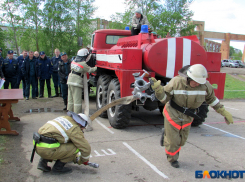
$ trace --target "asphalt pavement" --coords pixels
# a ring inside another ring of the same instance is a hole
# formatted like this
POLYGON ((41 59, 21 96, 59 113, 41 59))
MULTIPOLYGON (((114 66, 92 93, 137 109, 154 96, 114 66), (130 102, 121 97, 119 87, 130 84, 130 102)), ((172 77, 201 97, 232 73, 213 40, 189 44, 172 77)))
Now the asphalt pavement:
MULTIPOLYGON (((226 171, 235 170, 237 171, 245 169, 245 160, 244 156, 245 146, 245 119, 244 112, 245 102, 238 100, 234 101, 221 101, 234 118, 234 125, 228 125, 224 122, 224 118, 211 108, 205 123, 198 127, 192 127, 186 144, 181 148, 179 161, 180 165, 179 169, 171 167, 166 158, 164 147, 160 147, 160 141, 161 129, 163 127, 163 118, 159 110, 147 111, 142 108, 139 112, 133 111, 130 124, 127 128, 119 130, 111 127, 107 119, 99 118, 93 121, 93 131, 89 132, 85 132, 85 137, 91 145, 92 149, 90 161, 100 164, 100 168, 92 168, 87 166, 70 163, 66 165, 72 167, 73 171, 71 174, 55 176, 48 172, 44 173, 37 169, 37 164, 40 157, 36 154, 29 173, 28 181, 91 181, 115 182, 136 181, 140 182, 181 181, 196 181, 195 174, 196 170, 203 171, 226 171)), ((27 163, 30 159, 32 148, 32 133, 48 121, 62 115, 59 113, 39 113, 35 114, 31 113, 21 117, 21 121, 23 124, 21 147, 22 146, 26 155, 27 163), (35 116, 35 122, 32 121, 35 116)), ((90 105, 91 110, 95 110, 94 100, 90 105)), ((54 162, 49 165, 53 167, 54 162)), ((217 181, 213 178, 212 181, 217 181)), ((243 179, 237 179, 238 181, 243 179)))

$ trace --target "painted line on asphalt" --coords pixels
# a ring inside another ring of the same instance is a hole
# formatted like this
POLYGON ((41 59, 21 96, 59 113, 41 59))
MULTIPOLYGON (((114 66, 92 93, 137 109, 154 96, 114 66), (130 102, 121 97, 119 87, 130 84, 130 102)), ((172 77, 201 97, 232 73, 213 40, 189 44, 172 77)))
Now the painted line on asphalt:
POLYGON ((95 119, 95 121, 105 129, 112 134, 114 134, 114 132, 112 131, 98 120, 99 119, 95 119))
POLYGON ((136 151, 129 145, 125 142, 122 143, 132 152, 139 158, 142 160, 150 167, 158 174, 163 177, 163 178, 168 179, 168 176, 167 176, 163 173, 157 169, 157 167, 152 164, 146 159, 136 151))
POLYGON ((209 127, 220 131, 234 136, 241 139, 245 140, 245 138, 242 137, 231 133, 218 128, 205 124, 202 124, 209 127))
POLYGON ((224 106, 226 108, 234 110, 240 110, 238 109, 232 108, 224 106))
POLYGON ((244 92, 245 90, 225 90, 225 92, 240 92, 238 91, 244 92))

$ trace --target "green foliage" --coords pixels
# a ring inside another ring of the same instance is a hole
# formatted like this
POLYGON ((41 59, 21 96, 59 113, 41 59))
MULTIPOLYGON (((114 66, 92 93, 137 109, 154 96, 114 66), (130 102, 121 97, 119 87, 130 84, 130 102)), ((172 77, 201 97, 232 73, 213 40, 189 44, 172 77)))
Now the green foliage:
POLYGON ((81 47, 76 44, 79 37, 83 37, 83 44, 86 45, 90 43, 91 35, 94 30, 91 25, 93 20, 91 17, 96 9, 93 4, 95 0, 82 0, 84 1, 76 0, 5 0, 1 5, 1 10, 3 13, 2 22, 10 24, 10 26, 5 35, 7 41, 17 50, 18 50, 19 45, 22 50, 43 51, 49 56, 53 56, 54 49, 58 48, 62 51, 67 52, 68 56, 74 56, 81 47))
POLYGON ((168 33, 172 36, 180 36, 193 35, 194 31, 195 25, 189 23, 193 15, 193 12, 189 10, 189 4, 193 1, 183 0, 165 0, 164 5, 161 0, 126 0, 124 2, 127 6, 125 13, 117 13, 111 16, 112 22, 110 28, 117 28, 122 29, 126 26, 131 24, 132 18, 136 9, 140 8, 145 16, 147 16, 151 28, 159 35, 165 37, 168 33))

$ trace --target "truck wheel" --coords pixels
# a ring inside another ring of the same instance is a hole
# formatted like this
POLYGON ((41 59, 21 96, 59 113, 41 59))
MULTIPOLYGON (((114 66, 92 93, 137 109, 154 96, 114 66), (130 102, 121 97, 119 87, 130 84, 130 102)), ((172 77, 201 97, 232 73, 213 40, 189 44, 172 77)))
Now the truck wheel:
MULTIPOLYGON (((107 104, 107 92, 109 84, 111 80, 111 77, 108 75, 101 75, 98 80, 97 84, 96 95, 96 104, 97 110, 98 110, 107 104)), ((107 113, 106 111, 104 112, 100 115, 100 117, 105 118, 107 118, 107 113)))
MULTIPOLYGON (((120 129, 127 127, 130 121, 131 115, 131 104, 127 105, 118 105, 108 109, 107 112, 108 117, 110 124, 113 128, 120 129)), ((113 78, 115 79, 112 79, 109 85, 107 96, 107 102, 108 104, 112 102, 117 99, 121 98, 120 93, 120 84, 117 78, 113 78)))
POLYGON ((205 120, 206 117, 207 119, 207 113, 209 112, 208 108, 208 104, 205 102, 199 107, 199 111, 197 115, 201 117, 201 119, 194 119, 191 125, 192 126, 196 127, 197 126, 201 125, 205 120))

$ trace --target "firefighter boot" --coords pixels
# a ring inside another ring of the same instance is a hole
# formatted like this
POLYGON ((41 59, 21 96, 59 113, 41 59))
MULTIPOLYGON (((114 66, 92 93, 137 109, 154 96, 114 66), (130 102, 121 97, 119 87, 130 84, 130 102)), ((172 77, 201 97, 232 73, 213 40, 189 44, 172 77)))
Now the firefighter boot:
POLYGON ((163 146, 164 146, 164 128, 162 128, 162 135, 160 141, 160 145, 163 146))
POLYGON ((64 102, 65 108, 62 109, 66 111, 67 109, 67 99, 64 99, 64 102))
POLYGON ((179 164, 178 161, 173 161, 175 162, 171 162, 171 166, 175 168, 179 168, 179 164))
POLYGON ((51 88, 48 88, 48 98, 53 98, 53 96, 51 96, 51 88))
POLYGON ((51 167, 50 167, 47 165, 48 161, 48 160, 41 158, 40 158, 37 168, 38 169, 44 171, 42 172, 47 172, 51 171, 51 167))
POLYGON ((58 87, 55 87, 55 95, 52 97, 58 97, 59 95, 58 91, 58 87))
POLYGON ((55 174, 60 175, 58 174, 62 174, 71 173, 72 171, 72 169, 68 167, 64 167, 64 165, 67 163, 64 163, 59 160, 57 160, 52 169, 52 173, 55 174))

